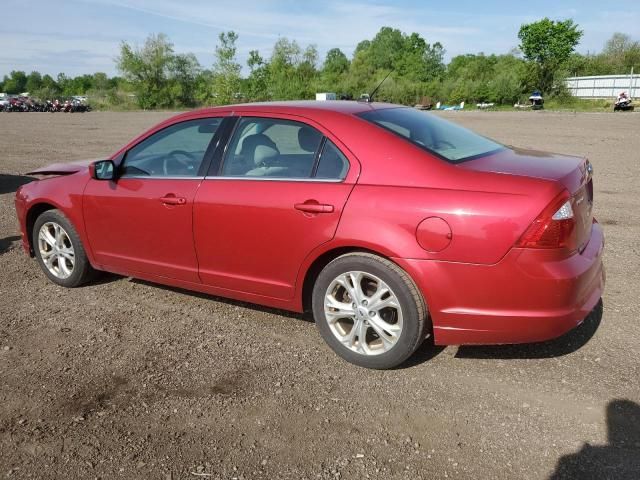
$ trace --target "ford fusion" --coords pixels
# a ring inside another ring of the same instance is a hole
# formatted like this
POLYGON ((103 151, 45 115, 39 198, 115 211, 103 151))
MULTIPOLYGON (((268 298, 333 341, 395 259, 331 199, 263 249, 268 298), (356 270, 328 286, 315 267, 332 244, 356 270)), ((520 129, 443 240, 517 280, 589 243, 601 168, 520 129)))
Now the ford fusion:
POLYGON ((43 176, 17 190, 15 203, 25 251, 36 258, 47 278, 62 287, 75 287, 91 280, 101 270, 200 292, 298 312, 311 311, 321 336, 338 355, 357 365, 384 370, 401 364, 431 335, 436 344, 495 344, 533 342, 556 338, 580 324, 599 301, 604 289, 603 230, 593 217, 592 165, 583 158, 507 147, 428 113, 390 104, 330 101, 251 104, 196 110, 167 119, 104 160, 52 165, 29 173, 43 176))

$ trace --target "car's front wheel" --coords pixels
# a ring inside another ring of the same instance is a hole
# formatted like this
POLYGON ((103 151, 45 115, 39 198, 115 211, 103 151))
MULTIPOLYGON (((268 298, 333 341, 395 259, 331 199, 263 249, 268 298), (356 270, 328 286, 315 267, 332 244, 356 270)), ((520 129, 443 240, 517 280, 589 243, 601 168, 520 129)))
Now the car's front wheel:
POLYGON ((89 262, 77 232, 69 220, 58 209, 52 209, 44 212, 36 219, 32 233, 32 243, 36 257, 40 266, 49 279, 59 285, 70 288, 79 286, 90 280, 95 272, 89 262))
POLYGON ((395 263, 372 254, 356 252, 340 256, 328 264, 320 273, 314 285, 312 303, 315 321, 323 338, 336 353, 351 363, 368 368, 383 369, 393 368, 408 359, 424 340, 427 321, 427 309, 423 298, 411 278, 395 263))

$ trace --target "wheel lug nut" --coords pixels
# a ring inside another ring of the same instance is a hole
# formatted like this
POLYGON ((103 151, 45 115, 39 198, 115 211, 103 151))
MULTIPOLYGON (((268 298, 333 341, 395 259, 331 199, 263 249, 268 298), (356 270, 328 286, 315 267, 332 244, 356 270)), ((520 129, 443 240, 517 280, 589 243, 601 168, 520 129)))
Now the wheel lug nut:
POLYGON ((370 311, 369 314, 370 317, 374 317, 376 313, 375 311, 370 311))
POLYGON ((355 302, 353 304, 352 302, 352 307, 355 309, 357 306, 355 302))
POLYGON ((363 300, 362 303, 363 306, 365 306, 369 303, 368 302, 367 300, 363 300))

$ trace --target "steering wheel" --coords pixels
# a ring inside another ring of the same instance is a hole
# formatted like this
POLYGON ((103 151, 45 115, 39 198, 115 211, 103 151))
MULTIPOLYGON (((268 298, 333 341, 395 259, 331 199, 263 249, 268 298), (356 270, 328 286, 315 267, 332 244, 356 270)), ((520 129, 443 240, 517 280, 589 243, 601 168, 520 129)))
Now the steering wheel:
POLYGON ((184 172, 186 174, 192 173, 193 166, 192 162, 194 158, 192 154, 184 150, 173 150, 163 158, 163 162, 162 166, 164 175, 167 176, 174 173, 176 170, 184 172))

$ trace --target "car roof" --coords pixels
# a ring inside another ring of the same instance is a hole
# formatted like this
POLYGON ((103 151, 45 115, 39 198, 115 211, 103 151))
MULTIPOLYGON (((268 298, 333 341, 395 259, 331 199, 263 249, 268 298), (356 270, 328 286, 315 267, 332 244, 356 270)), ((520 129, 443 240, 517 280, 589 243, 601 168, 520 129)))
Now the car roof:
POLYGON ((345 101, 341 100, 329 101, 321 101, 308 100, 304 101, 287 101, 250 103, 202 108, 188 113, 192 114, 215 113, 219 111, 248 112, 255 112, 276 113, 309 116, 320 115, 331 112, 351 115, 369 111, 390 108, 402 107, 404 106, 375 102, 345 101))
POLYGON ((112 157, 112 159, 144 138, 175 123, 203 118, 210 116, 222 116, 237 115, 242 116, 243 112, 251 113, 282 114, 302 117, 321 123, 325 120, 334 120, 340 117, 351 117, 359 113, 392 108, 409 108, 405 106, 379 102, 339 101, 324 101, 304 100, 302 101, 286 101, 249 103, 200 108, 181 113, 166 119, 140 135, 117 151, 112 157))

